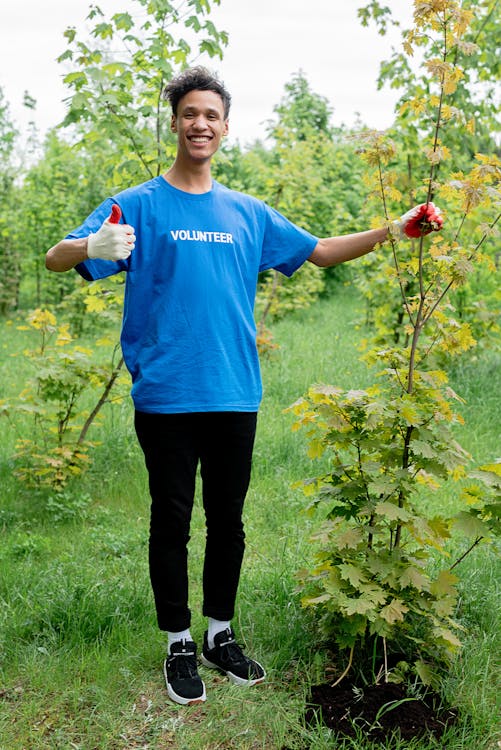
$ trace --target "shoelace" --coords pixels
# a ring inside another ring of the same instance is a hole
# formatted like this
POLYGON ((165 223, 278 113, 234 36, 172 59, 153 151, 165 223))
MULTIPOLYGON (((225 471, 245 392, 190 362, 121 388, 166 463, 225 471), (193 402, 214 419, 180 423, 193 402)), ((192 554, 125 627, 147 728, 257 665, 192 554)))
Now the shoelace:
POLYGON ((170 669, 175 672, 177 677, 181 679, 189 678, 193 678, 198 676, 196 660, 194 652, 182 652, 174 654, 169 657, 167 664, 170 669))
POLYGON ((242 650, 238 643, 233 639, 220 644, 221 654, 221 660, 227 663, 240 663, 248 665, 251 664, 251 660, 243 654, 242 650))

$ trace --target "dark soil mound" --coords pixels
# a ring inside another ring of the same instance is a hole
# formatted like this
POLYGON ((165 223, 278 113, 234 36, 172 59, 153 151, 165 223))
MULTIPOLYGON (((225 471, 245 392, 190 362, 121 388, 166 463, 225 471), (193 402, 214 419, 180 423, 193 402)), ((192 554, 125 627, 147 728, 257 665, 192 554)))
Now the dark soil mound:
POLYGON ((329 684, 315 685, 311 691, 311 697, 306 710, 306 722, 311 725, 320 721, 337 733, 351 737, 357 737, 357 726, 369 740, 386 742, 395 735, 405 740, 430 734, 440 737, 448 726, 456 720, 458 714, 452 709, 442 706, 438 696, 431 694, 421 697, 415 697, 409 694, 405 686, 391 683, 384 683, 359 689, 342 684, 333 687, 329 684))

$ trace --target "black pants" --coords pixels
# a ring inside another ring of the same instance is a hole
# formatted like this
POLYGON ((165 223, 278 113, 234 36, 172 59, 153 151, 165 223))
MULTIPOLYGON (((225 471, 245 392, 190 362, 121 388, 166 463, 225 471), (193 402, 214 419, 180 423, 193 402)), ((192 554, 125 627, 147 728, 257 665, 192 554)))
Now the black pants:
POLYGON ((151 501, 149 556, 150 574, 159 625, 161 630, 179 631, 189 627, 191 618, 188 602, 188 559, 187 550, 197 467, 200 460, 203 500, 207 530, 203 575, 203 615, 223 620, 232 620, 245 543, 242 515, 243 506, 250 479, 252 455, 257 419, 257 413, 231 412, 168 414, 152 414, 135 411, 135 427, 148 470, 151 501))

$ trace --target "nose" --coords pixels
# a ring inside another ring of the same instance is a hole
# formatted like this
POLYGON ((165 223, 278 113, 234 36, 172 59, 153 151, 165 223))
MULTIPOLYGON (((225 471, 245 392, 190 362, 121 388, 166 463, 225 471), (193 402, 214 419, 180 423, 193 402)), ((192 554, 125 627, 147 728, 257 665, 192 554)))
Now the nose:
POLYGON ((202 114, 198 114, 193 121, 192 126, 194 128, 201 130, 205 129, 207 125, 207 121, 206 116, 202 114))

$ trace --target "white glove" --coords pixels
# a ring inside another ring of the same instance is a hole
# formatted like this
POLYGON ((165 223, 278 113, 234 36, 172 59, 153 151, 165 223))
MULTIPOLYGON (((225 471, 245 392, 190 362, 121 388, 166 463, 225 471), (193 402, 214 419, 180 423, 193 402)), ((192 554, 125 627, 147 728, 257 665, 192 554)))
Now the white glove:
POLYGON ((111 222, 109 218, 116 216, 114 211, 111 216, 105 220, 100 228, 96 233, 92 233, 88 236, 87 245, 87 252, 88 258, 96 258, 116 261, 128 258, 135 246, 135 238, 134 229, 130 225, 111 222))

